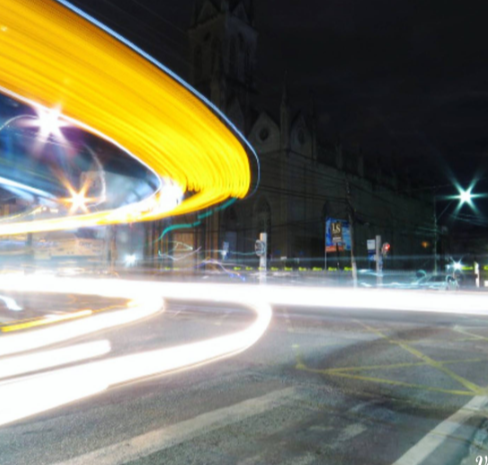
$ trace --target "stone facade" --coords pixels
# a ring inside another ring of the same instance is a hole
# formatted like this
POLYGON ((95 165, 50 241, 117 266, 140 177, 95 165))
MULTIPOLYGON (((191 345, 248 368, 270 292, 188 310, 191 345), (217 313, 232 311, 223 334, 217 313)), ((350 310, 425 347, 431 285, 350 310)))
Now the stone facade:
MULTIPOLYGON (((173 224, 186 224, 185 230, 174 229, 166 239, 168 243, 184 242, 201 251, 200 258, 220 258, 224 243, 230 248, 226 259, 236 262, 245 257, 253 257, 254 243, 260 232, 267 232, 269 237, 269 256, 273 259, 284 259, 309 266, 323 266, 325 223, 326 217, 341 219, 353 218, 356 253, 360 257, 359 266, 367 267, 366 241, 378 234, 391 244, 396 267, 427 266, 425 262, 432 258, 433 250, 424 244, 433 242, 433 211, 428 199, 412 194, 409 183, 391 168, 387 171, 378 163, 360 152, 354 153, 344 150, 341 144, 326 143, 326 135, 318 134, 315 111, 295 111, 290 104, 286 83, 283 88, 280 108, 265 108, 260 104, 255 77, 258 34, 254 27, 254 14, 252 0, 196 0, 189 36, 193 70, 190 82, 225 113, 246 136, 259 155, 262 181, 254 195, 227 208, 208 213, 172 219, 173 224), (410 260, 402 260, 403 256, 416 257, 415 264, 410 260)), ((149 226, 149 237, 153 242, 168 225, 167 221, 149 226)), ((147 254, 156 255, 154 247, 147 254)))

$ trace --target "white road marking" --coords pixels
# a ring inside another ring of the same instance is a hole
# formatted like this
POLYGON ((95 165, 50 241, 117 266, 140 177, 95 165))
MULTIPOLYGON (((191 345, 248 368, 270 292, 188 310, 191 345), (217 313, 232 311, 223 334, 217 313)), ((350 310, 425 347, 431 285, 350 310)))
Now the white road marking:
POLYGON ((475 416, 484 414, 483 410, 488 406, 488 397, 484 396, 476 396, 463 407, 433 429, 420 441, 395 462, 393 465, 417 465, 421 463, 426 459, 451 435, 463 424, 471 418, 475 416))
POLYGON ((315 464, 320 457, 320 456, 317 455, 313 453, 306 453, 306 454, 299 456, 295 456, 283 462, 281 462, 281 465, 308 465, 315 462, 315 464))
POLYGON ((173 425, 149 432, 122 442, 108 446, 66 461, 57 463, 56 465, 84 465, 88 464, 105 465, 121 465, 147 456, 157 452, 174 446, 199 436, 266 412, 272 409, 290 402, 297 393, 297 388, 290 387, 281 390, 275 391, 260 397, 247 400, 231 406, 205 413, 194 418, 173 425))
POLYGON ((347 442, 366 431, 368 429, 365 425, 358 423, 355 424, 352 424, 345 427, 342 431, 338 440, 336 441, 341 442, 347 442))

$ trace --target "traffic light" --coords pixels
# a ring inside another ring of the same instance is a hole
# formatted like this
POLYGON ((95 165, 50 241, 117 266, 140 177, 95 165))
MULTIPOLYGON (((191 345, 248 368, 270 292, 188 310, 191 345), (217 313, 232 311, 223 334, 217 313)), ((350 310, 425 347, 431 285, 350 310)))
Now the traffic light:
POLYGON ((382 246, 381 252, 383 256, 387 256, 390 251, 391 247, 391 245, 389 243, 385 242, 382 246))

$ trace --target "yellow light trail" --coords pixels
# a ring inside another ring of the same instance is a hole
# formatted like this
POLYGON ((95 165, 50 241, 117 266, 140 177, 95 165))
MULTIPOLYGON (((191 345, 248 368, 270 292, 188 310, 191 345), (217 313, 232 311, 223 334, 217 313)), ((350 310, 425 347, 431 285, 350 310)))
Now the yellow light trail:
POLYGON ((66 217, 0 225, 0 235, 74 228, 82 226, 157 219, 165 216, 183 214, 202 209, 223 201, 230 197, 242 198, 248 193, 251 180, 250 163, 245 149, 233 132, 196 96, 173 78, 117 39, 64 6, 52 0, 3 0, 0 30, 0 85, 7 94, 44 111, 61 108, 63 119, 112 142, 134 156, 164 180, 171 180, 171 187, 177 186, 182 192, 189 191, 195 194, 169 207, 164 198, 164 189, 145 201, 119 209, 66 217))

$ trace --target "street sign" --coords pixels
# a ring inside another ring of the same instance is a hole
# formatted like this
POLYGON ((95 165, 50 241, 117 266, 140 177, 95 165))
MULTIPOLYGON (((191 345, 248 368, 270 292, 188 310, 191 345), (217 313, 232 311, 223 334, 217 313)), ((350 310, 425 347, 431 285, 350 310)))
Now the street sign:
POLYGON ((367 248, 368 260, 372 261, 376 261, 376 240, 374 239, 368 239, 367 242, 367 248))
POLYGON ((229 242, 224 241, 223 243, 222 254, 223 259, 225 260, 229 252, 229 246, 230 246, 229 242))
POLYGON ((342 243, 343 241, 343 227, 342 222, 338 221, 336 222, 332 222, 331 225, 332 242, 335 244, 342 243))
POLYGON ((256 240, 255 245, 255 252, 258 257, 263 257, 265 254, 266 248, 266 244, 264 241, 260 240, 256 240))

